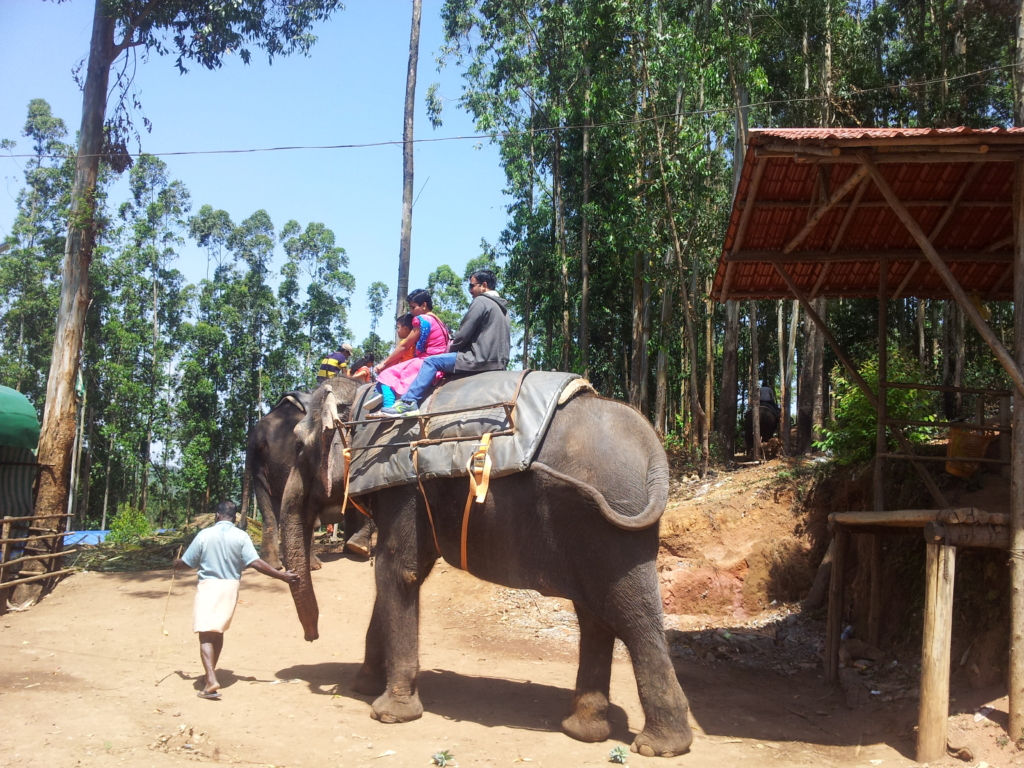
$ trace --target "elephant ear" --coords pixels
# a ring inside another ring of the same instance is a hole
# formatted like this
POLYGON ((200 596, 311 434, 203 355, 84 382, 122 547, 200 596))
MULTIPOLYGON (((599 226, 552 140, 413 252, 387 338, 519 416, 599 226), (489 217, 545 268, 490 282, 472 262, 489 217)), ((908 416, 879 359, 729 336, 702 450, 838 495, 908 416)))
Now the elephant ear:
POLYGON ((307 447, 311 447, 317 431, 317 426, 315 414, 308 412, 296 425, 293 429, 293 433, 301 444, 307 447))
POLYGON ((339 402, 333 392, 329 392, 325 398, 320 410, 320 464, 319 468, 320 478, 328 498, 332 493, 332 481, 336 450, 340 447, 340 436, 336 425, 339 418, 339 402))

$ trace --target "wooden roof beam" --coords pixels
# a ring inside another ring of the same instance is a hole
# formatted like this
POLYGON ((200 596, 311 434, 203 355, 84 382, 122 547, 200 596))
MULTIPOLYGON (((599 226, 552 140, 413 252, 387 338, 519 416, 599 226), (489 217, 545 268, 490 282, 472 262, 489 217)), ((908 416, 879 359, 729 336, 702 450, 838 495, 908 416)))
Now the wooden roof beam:
POLYGON ((815 227, 822 217, 832 209, 834 205, 844 198, 866 176, 866 172, 862 173, 863 169, 858 169, 834 192, 825 204, 817 209, 797 235, 789 241, 782 252, 788 254, 796 248, 815 227))
MULTIPOLYGON (((764 262, 799 263, 875 261, 881 259, 892 261, 924 261, 928 258, 919 250, 887 249, 885 250, 839 250, 834 252, 820 251, 800 251, 787 254, 780 251, 763 250, 751 251, 742 251, 725 257, 726 263, 755 262, 764 262)), ((943 261, 1008 264, 1013 261, 1013 254, 1009 252, 980 252, 959 250, 937 252, 943 261)))
MULTIPOLYGON (((732 253, 738 252, 741 246, 751 219, 754 208, 754 204, 768 161, 762 159, 757 162, 746 198, 747 205, 743 208, 738 225, 732 248, 732 253)), ((730 263, 727 265, 721 293, 721 302, 727 301, 734 268, 730 263)))
MULTIPOLYGON (((781 200, 759 200, 751 205, 760 209, 803 209, 807 207, 807 201, 781 200)), ((1011 203, 1004 201, 971 200, 965 201, 961 200, 957 203, 959 208, 978 208, 1007 209, 1011 207, 1011 203)), ((952 200, 915 200, 903 201, 908 208, 927 207, 948 207, 952 200)), ((887 202, 883 200, 862 201, 858 207, 865 208, 888 208, 887 202)), ((853 203, 842 201, 835 204, 834 208, 848 208, 853 203)), ((742 209, 748 206, 746 201, 738 201, 736 206, 742 209)))
MULTIPOLYGON (((978 163, 974 163, 968 170, 956 192, 938 221, 932 229, 929 235, 929 240, 934 242, 951 217, 966 190, 974 180, 982 166, 978 163)), ((911 267, 893 295, 893 300, 898 300, 907 285, 918 269, 921 262, 915 262, 911 267)))
MULTIPOLYGON (((841 243, 847 229, 867 189, 869 182, 865 177, 858 186, 853 198, 847 209, 842 221, 829 249, 830 254, 836 253, 841 243)), ((816 299, 828 276, 833 262, 824 262, 810 294, 810 301, 816 299)))
MULTIPOLYGON (((984 154, 966 152, 903 152, 879 153, 871 155, 872 160, 880 164, 894 163, 909 164, 952 163, 990 163, 995 162, 1014 163, 1024 155, 1024 148, 1014 151, 989 152, 984 154)), ((763 153, 760 157, 791 157, 798 163, 812 164, 827 163, 859 163, 860 154, 844 153, 837 156, 823 156, 794 153, 783 155, 776 153, 763 153)))
POLYGON ((888 201, 893 211, 906 227, 965 314, 988 345, 1013 382, 1019 393, 1024 394, 1024 375, 1011 354, 995 334, 981 315, 935 249, 932 243, 913 217, 906 209, 871 158, 864 154, 861 159, 863 167, 868 171, 879 190, 888 201))

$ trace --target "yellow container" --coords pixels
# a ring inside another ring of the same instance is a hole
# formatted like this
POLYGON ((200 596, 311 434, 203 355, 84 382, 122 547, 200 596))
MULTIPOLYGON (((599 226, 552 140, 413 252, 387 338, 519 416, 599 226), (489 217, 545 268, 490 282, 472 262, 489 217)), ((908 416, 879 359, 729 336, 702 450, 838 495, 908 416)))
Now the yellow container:
MULTIPOLYGON (((950 427, 949 432, 947 450, 947 457, 966 458, 984 458, 989 445, 996 435, 977 428, 950 427)), ((946 463, 945 468, 947 473, 964 478, 970 478, 979 468, 981 464, 974 462, 957 461, 946 463)))

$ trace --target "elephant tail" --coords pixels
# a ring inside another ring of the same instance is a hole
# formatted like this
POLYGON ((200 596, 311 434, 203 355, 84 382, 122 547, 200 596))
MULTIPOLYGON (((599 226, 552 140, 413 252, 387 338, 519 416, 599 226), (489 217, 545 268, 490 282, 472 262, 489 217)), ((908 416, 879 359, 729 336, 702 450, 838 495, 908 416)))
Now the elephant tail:
POLYGON ((667 505, 669 468, 663 451, 649 462, 646 477, 647 504, 638 515, 626 515, 613 508, 599 490, 593 486, 556 470, 540 462, 534 462, 530 468, 547 475, 553 479, 572 486, 595 506, 609 523, 624 530, 643 530, 658 523, 667 505))
POLYGON ((246 457, 242 481, 242 490, 241 503, 239 508, 240 516, 238 527, 247 530, 248 525, 247 521, 250 507, 250 500, 252 496, 252 474, 253 452, 252 441, 250 438, 247 443, 246 457))

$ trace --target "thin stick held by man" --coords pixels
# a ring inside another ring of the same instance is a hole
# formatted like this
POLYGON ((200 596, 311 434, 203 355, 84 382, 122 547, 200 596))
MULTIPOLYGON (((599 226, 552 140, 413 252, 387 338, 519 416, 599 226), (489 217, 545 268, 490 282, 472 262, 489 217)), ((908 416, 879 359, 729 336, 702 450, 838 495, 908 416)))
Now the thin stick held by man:
POLYGON ((221 699, 220 685, 215 672, 223 646, 224 634, 230 626, 237 602, 242 571, 249 566, 266 575, 290 584, 298 582, 300 576, 289 571, 278 571, 260 558, 247 534, 235 527, 236 505, 229 501, 222 501, 215 508, 215 525, 199 532, 183 556, 175 560, 173 565, 175 569, 198 569, 198 587, 194 606, 193 631, 199 635, 200 654, 205 674, 205 684, 198 697, 214 700, 221 699))

